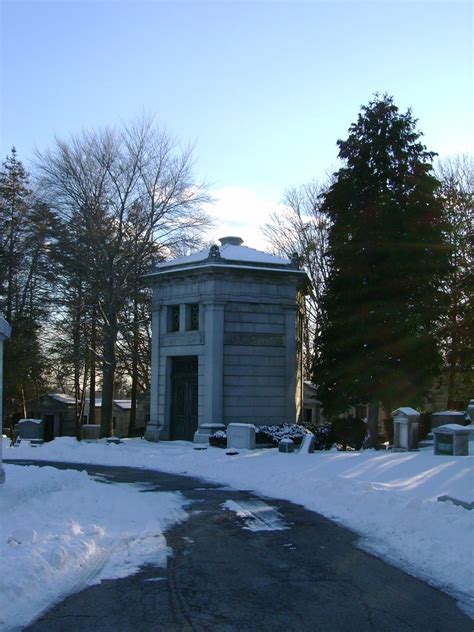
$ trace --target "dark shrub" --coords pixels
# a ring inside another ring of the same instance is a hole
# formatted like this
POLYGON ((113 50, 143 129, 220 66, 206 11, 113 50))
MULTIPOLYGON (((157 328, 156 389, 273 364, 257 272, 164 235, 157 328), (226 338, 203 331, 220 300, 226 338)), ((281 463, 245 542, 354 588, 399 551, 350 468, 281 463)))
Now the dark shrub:
POLYGON ((419 420, 419 430, 418 437, 419 441, 424 440, 431 431, 431 413, 427 412, 421 412, 419 420))
MULTIPOLYGON (((307 431, 303 426, 295 424, 285 424, 283 425, 268 425, 256 426, 256 444, 262 446, 269 445, 273 447, 277 447, 280 440, 284 438, 291 438, 296 446, 300 445, 303 438, 307 431)), ((224 431, 219 431, 209 436, 209 444, 214 447, 220 447, 225 448, 227 444, 227 433, 224 431)))
POLYGON ((303 426, 296 424, 285 424, 283 425, 263 425, 257 427, 256 440, 258 436, 262 439, 258 439, 259 443, 269 443, 276 447, 281 439, 285 439, 287 438, 292 439, 295 445, 296 446, 300 445, 303 438, 307 431, 303 426))
POLYGON ((314 435, 315 439, 315 445, 314 443, 315 450, 330 450, 334 443, 334 439, 332 429, 330 424, 324 424, 326 425, 316 426, 311 429, 314 435))
POLYGON ((385 429, 384 437, 383 441, 388 441, 390 445, 393 445, 394 439, 394 434, 393 419, 390 415, 383 420, 383 425, 385 429))
POLYGON ((209 436, 209 444, 214 447, 226 448, 227 446, 227 435, 225 431, 218 431, 209 436))
POLYGON ((331 426, 334 442, 338 450, 360 450, 364 441, 366 433, 366 423, 361 419, 350 416, 346 418, 337 419, 332 422, 331 426))

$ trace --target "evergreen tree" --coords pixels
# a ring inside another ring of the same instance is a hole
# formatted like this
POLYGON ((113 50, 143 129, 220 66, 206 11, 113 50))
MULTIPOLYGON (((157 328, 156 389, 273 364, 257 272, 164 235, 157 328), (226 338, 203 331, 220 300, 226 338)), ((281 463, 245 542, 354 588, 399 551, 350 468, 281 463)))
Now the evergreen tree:
POLYGON ((325 319, 313 375, 325 410, 328 414, 340 412, 352 404, 369 403, 369 446, 376 443, 379 401, 389 410, 392 406, 415 404, 430 386, 439 368, 440 358, 434 333, 436 319, 442 308, 441 280, 448 270, 448 248, 443 239, 444 222, 441 202, 435 195, 440 183, 431 173, 433 155, 422 143, 410 110, 401 114, 390 96, 376 97, 359 113, 357 122, 351 125, 347 141, 338 140, 340 159, 344 162, 324 198, 321 210, 331 219, 328 253, 330 271, 324 303, 325 319))
POLYGON ((5 414, 8 419, 13 413, 23 417, 26 413, 26 400, 38 397, 45 384, 48 363, 42 353, 41 339, 43 326, 51 304, 51 287, 54 277, 49 257, 56 218, 47 205, 36 200, 30 188, 28 175, 13 149, 0 168, 0 307, 12 327, 12 336, 5 346, 5 414))

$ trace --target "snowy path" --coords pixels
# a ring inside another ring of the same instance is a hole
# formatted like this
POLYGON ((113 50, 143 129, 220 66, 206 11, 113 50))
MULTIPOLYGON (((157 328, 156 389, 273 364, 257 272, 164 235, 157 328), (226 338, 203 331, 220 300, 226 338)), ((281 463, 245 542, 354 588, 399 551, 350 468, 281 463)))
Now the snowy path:
POLYGON ((164 533, 172 554, 166 568, 147 567, 135 576, 101 583, 68 598, 27 629, 31 632, 71 632, 81 628, 93 632, 124 630, 145 631, 155 628, 173 632, 211 630, 307 631, 311 630, 370 631, 398 632, 424 630, 471 632, 473 623, 458 609, 453 599, 358 549, 355 534, 308 510, 284 501, 260 498, 250 493, 204 483, 192 478, 129 468, 86 467, 92 474, 103 474, 121 483, 148 484, 147 500, 152 505, 155 494, 158 502, 163 492, 177 492, 191 503, 186 508, 190 517, 164 533), (249 522, 262 513, 261 530, 249 529, 249 522))

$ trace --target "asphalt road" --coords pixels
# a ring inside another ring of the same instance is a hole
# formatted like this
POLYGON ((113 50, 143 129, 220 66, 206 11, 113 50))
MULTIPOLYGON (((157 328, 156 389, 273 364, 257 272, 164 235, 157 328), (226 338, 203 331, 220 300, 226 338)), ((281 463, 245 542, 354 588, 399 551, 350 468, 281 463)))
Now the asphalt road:
POLYGON ((148 484, 150 502, 159 502, 159 491, 180 491, 189 501, 189 519, 165 534, 173 553, 166 569, 148 566, 132 577, 105 581, 66 598, 25 629, 31 632, 122 632, 161 631, 168 632, 214 631, 218 632, 251 631, 339 631, 344 632, 391 631, 473 632, 474 624, 458 607, 452 598, 357 548, 357 536, 317 514, 285 501, 260 498, 245 491, 238 491, 206 483, 193 478, 137 469, 43 462, 59 468, 86 469, 91 475, 102 474, 110 481, 148 484), (276 510, 287 529, 254 531, 243 528, 247 523, 233 511, 223 509, 222 504, 232 500, 236 507, 247 508, 260 526, 272 523, 276 510))

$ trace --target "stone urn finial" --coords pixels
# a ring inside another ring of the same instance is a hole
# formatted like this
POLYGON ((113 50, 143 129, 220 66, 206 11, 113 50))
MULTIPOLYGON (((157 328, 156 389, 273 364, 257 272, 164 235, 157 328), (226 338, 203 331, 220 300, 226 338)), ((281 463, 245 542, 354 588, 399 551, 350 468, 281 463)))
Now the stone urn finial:
POLYGON ((291 257, 291 266, 299 270, 301 261, 299 256, 297 252, 294 252, 291 257))
POLYGON ((209 252, 208 259, 214 261, 220 261, 221 257, 219 247, 215 244, 214 244, 210 246, 209 252))

